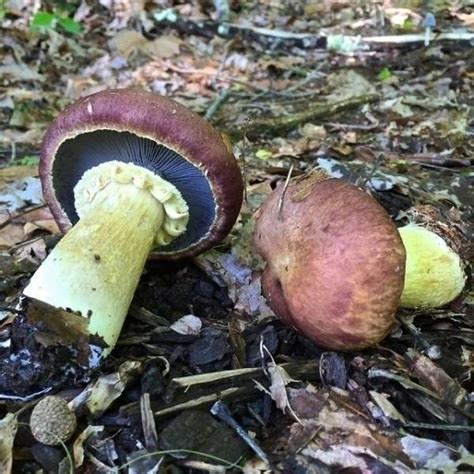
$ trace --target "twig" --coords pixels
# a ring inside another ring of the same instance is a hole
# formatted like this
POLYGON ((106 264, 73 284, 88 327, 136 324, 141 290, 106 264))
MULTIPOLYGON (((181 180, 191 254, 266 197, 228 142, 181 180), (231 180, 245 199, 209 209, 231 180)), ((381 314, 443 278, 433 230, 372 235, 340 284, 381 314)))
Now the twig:
POLYGON ((29 213, 47 206, 43 203, 38 205, 37 205, 27 208, 20 212, 16 214, 12 215, 9 216, 4 222, 0 223, 0 230, 6 227, 10 224, 15 220, 29 213))
POLYGON ((354 130, 371 131, 376 129, 380 127, 380 124, 372 124, 368 125, 356 124, 348 124, 340 123, 330 122, 326 124, 327 126, 337 130, 354 130))
MULTIPOLYGON (((208 406, 219 400, 231 400, 236 399, 240 401, 254 398, 260 394, 253 381, 262 379, 265 375, 261 368, 245 368, 181 377, 172 379, 165 398, 171 400, 165 404, 151 401, 155 418, 165 417, 183 410, 208 406)), ((306 380, 318 380, 318 361, 300 361, 280 364, 292 378, 302 378, 306 380)), ((138 420, 140 416, 140 408, 138 402, 133 402, 121 408, 121 414, 128 417, 134 417, 138 420)))
MULTIPOLYGON (((287 88, 283 91, 279 91, 271 90, 263 91, 255 96, 254 101, 268 94, 284 97, 294 98, 295 97, 301 97, 302 95, 295 94, 294 92, 310 82, 317 77, 317 76, 321 74, 317 71, 312 71, 304 77, 304 78, 293 85, 287 88)), ((314 90, 310 92, 304 93, 303 96, 306 95, 314 94, 314 90)))
POLYGON ((470 419, 474 419, 474 414, 453 402, 443 399, 437 394, 431 390, 409 379, 385 369, 371 368, 368 372, 368 378, 375 378, 380 377, 396 381, 406 388, 415 390, 429 396, 430 397, 455 409, 470 419))
POLYGON ((221 59, 219 66, 212 81, 212 86, 215 86, 216 82, 218 78, 222 72, 225 66, 225 63, 227 59, 230 48, 234 41, 235 40, 231 40, 225 45, 224 52, 221 59))
POLYGON ((248 176, 247 157, 247 145, 249 145, 249 141, 246 134, 244 132, 242 143, 242 149, 241 147, 242 156, 241 154, 242 160, 242 173, 244 185, 244 202, 247 206, 248 204, 248 198, 247 185, 248 181, 247 176, 248 176))
MULTIPOLYGON (((395 47, 400 45, 417 44, 424 44, 425 36, 423 32, 419 34, 391 35, 385 36, 375 36, 362 38, 362 42, 372 46, 383 45, 390 45, 395 47)), ((461 31, 440 32, 442 33, 435 34, 430 38, 431 43, 445 41, 466 42, 470 42, 474 41, 474 33, 460 30, 461 31)))
POLYGON ((430 347, 430 343, 424 339, 422 333, 413 323, 411 318, 407 318, 402 316, 398 319, 401 323, 408 331, 414 338, 417 343, 422 347, 424 351, 428 351, 430 347))
POLYGON ((289 184, 294 167, 294 164, 291 164, 289 171, 287 176, 281 193, 279 198, 278 205, 278 218, 280 221, 282 212, 285 194, 289 184))
POLYGON ((359 185, 360 187, 365 189, 370 181, 374 176, 377 171, 380 167, 384 160, 384 155, 380 154, 374 161, 372 166, 368 174, 363 181, 362 184, 359 185))
POLYGON ((222 104, 227 100, 231 93, 231 88, 227 88, 220 91, 220 92, 215 98, 209 107, 204 116, 205 119, 209 121, 214 115, 222 104))
POLYGON ((22 397, 23 396, 12 395, 0 393, 0 400, 8 400, 26 402, 31 400, 39 396, 49 392, 52 390, 52 386, 42 390, 22 397))
POLYGON ((267 464, 269 464, 269 460, 266 454, 259 446, 247 433, 237 422, 232 416, 226 405, 220 400, 215 402, 211 408, 211 413, 216 416, 230 426, 244 441, 255 453, 261 460, 267 464))
POLYGON ((242 124, 236 125, 229 129, 225 129, 224 132, 231 136, 240 136, 245 133, 248 136, 255 136, 263 133, 273 132, 296 127, 301 123, 336 114, 349 109, 378 100, 379 96, 376 94, 366 94, 368 95, 356 96, 340 101, 326 103, 320 102, 309 104, 306 109, 289 115, 281 115, 277 117, 267 117, 257 119, 247 124, 242 124))
POLYGON ((390 153, 385 155, 387 159, 397 159, 407 161, 407 162, 412 161, 422 166, 445 167, 451 168, 466 167, 470 166, 470 162, 469 158, 464 159, 452 157, 454 150, 447 150, 439 153, 416 153, 411 155, 397 154, 390 153))
POLYGON ((140 403, 142 422, 142 428, 144 436, 146 449, 149 451, 153 451, 158 449, 158 438, 155 421, 153 415, 151 408, 150 401, 150 397, 149 393, 144 393, 140 399, 140 403))
MULTIPOLYGON (((302 49, 330 49, 345 53, 350 53, 367 50, 375 50, 389 46, 393 48, 398 48, 413 45, 423 47, 425 39, 424 33, 365 37, 348 35, 330 35, 306 33, 297 33, 235 24, 223 22, 209 21, 203 21, 180 18, 172 9, 156 14, 154 18, 156 23, 172 27, 188 35, 192 34, 210 38, 217 36, 228 39, 238 37, 242 42, 257 44, 262 47, 272 50, 290 49, 294 47, 302 49)), ((474 41, 474 33, 462 30, 457 31, 445 31, 432 35, 431 42, 448 42, 469 43, 474 41)))
POLYGON ((434 430, 459 431, 463 431, 465 432, 470 431, 474 431, 474 426, 457 425, 439 424, 433 424, 413 422, 407 422, 403 424, 403 428, 414 428, 434 430))

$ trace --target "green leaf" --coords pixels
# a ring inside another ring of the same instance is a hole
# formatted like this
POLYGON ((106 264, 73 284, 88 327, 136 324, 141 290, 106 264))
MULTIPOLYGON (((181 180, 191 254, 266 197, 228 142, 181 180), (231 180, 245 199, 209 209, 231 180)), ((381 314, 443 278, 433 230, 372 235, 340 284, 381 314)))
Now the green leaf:
POLYGON ((385 81, 392 77, 392 72, 387 68, 383 68, 377 75, 377 77, 379 81, 385 81))
POLYGON ((272 156, 272 152, 268 150, 262 149, 258 149, 255 154, 257 158, 264 160, 265 160, 271 157, 272 156))
POLYGON ((406 18, 403 24, 401 29, 406 32, 410 32, 414 30, 414 25, 412 20, 409 16, 408 18, 406 18))
POLYGON ((31 22, 31 28, 35 29, 39 29, 43 28, 44 29, 53 28, 56 20, 56 16, 52 13, 39 11, 35 14, 31 22))
POLYGON ((59 25, 66 31, 73 34, 77 34, 81 32, 82 28, 80 24, 74 20, 68 17, 60 17, 58 21, 59 25))
POLYGON ((11 165, 22 166, 28 166, 37 165, 39 161, 39 160, 38 156, 30 155, 26 155, 21 158, 14 159, 11 163, 11 165))

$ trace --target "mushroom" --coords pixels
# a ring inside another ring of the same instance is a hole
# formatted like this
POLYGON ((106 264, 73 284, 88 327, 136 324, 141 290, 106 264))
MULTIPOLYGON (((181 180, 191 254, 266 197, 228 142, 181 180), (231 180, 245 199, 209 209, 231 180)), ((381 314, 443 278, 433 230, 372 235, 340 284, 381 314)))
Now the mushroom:
POLYGON ((338 350, 360 349, 374 345, 383 339, 392 329, 404 282, 405 252, 399 233, 386 211, 369 195, 352 184, 315 172, 292 181, 286 189, 280 186, 269 197, 257 213, 254 241, 258 251, 267 262, 262 277, 262 289, 272 309, 280 319, 323 347, 338 350))
POLYGON ((69 312, 86 318, 88 334, 100 336, 107 346, 102 355, 107 355, 115 345, 147 258, 174 259, 192 256, 214 245, 227 235, 238 216, 243 196, 243 184, 238 165, 226 140, 201 117, 172 100, 144 91, 122 89, 103 91, 81 99, 62 112, 48 129, 43 142, 39 170, 45 198, 61 230, 66 233, 33 276, 23 293, 28 297, 56 308, 62 308, 65 320, 69 312))
POLYGON ((424 46, 428 46, 430 42, 430 36, 431 32, 434 28, 436 25, 436 19, 432 12, 427 12, 422 22, 422 27, 424 27, 424 46))

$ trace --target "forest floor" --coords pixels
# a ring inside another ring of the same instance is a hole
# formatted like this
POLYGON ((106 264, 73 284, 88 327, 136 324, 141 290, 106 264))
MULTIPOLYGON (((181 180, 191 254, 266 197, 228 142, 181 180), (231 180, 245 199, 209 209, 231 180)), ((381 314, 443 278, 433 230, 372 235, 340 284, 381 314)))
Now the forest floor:
POLYGON ((431 205, 472 238, 474 129, 473 102, 474 56, 474 6, 470 2, 292 2, 284 0, 245 2, 215 2, 189 2, 157 1, 43 2, 6 0, 0 4, 0 472, 46 472, 318 472, 468 472, 474 469, 472 437, 474 300, 468 284, 460 297, 444 308, 433 310, 399 310, 397 326, 377 348, 356 352, 329 352, 277 321, 261 295, 259 272, 264 267, 252 244, 253 215, 278 182, 318 168, 363 187, 382 204, 399 226, 404 224, 412 206, 431 205), (245 179, 245 201, 238 221, 228 239, 219 247, 190 261, 177 263, 149 262, 142 278, 116 349, 100 368, 86 374, 56 339, 26 320, 19 304, 22 289, 61 235, 42 197, 37 168, 42 138, 49 124, 68 104, 85 95, 109 88, 140 87, 170 97, 206 117, 216 128, 230 136, 245 179), (63 446, 48 446, 34 440, 28 424, 32 407, 48 393, 73 401, 79 424, 73 437, 63 446), (428 45, 424 45, 425 3, 437 20, 428 45))

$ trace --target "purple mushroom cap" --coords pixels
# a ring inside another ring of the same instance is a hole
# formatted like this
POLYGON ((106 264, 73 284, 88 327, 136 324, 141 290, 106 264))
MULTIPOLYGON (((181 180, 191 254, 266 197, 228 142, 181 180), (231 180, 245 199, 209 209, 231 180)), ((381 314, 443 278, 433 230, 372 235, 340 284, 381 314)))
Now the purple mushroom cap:
POLYGON ((133 163, 148 169, 170 182, 181 192, 189 207, 190 215, 187 231, 168 245, 153 252, 152 256, 172 259, 194 255, 214 245, 226 236, 237 219, 243 196, 243 181, 238 165, 228 145, 219 133, 197 114, 170 99, 145 91, 129 89, 116 89, 103 91, 80 99, 62 112, 50 126, 43 140, 39 170, 45 198, 61 230, 65 233, 78 219, 74 203, 73 189, 85 171, 103 162, 114 160, 133 163))

